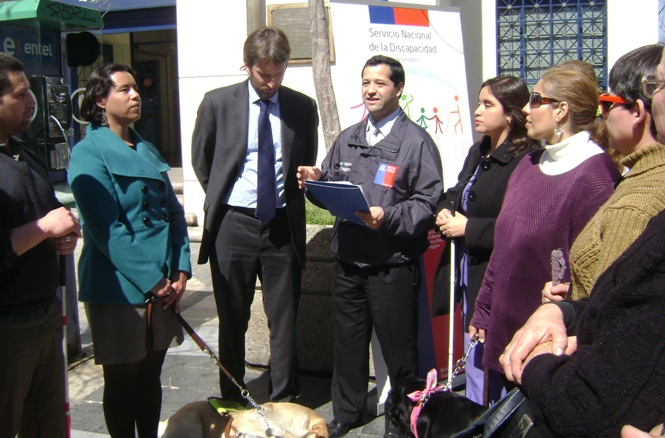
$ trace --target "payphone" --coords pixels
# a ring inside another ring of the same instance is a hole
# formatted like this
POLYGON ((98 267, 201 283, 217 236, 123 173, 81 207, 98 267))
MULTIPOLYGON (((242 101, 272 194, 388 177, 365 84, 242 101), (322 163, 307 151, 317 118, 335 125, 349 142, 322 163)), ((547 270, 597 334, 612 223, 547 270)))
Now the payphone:
POLYGON ((33 92, 37 103, 30 129, 23 135, 27 147, 31 149, 40 156, 49 167, 50 171, 56 171, 66 169, 69 163, 69 153, 68 138, 72 120, 72 106, 67 85, 63 77, 34 75, 29 77, 31 91, 33 92))

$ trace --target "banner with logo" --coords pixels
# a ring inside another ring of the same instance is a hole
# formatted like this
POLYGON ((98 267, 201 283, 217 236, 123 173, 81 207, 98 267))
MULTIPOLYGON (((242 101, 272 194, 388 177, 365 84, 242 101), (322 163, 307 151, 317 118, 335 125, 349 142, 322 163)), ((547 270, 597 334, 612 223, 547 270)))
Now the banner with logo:
POLYGON ((381 54, 397 59, 404 65, 406 76, 405 86, 400 104, 407 115, 429 133, 438 145, 441 154, 444 171, 444 184, 445 188, 454 186, 469 148, 473 141, 467 87, 460 15, 459 10, 453 8, 419 9, 412 7, 393 7, 387 2, 372 2, 362 4, 342 2, 331 2, 331 21, 336 59, 331 69, 337 104, 343 129, 365 118, 366 114, 361 95, 361 79, 362 67, 371 56, 381 54))

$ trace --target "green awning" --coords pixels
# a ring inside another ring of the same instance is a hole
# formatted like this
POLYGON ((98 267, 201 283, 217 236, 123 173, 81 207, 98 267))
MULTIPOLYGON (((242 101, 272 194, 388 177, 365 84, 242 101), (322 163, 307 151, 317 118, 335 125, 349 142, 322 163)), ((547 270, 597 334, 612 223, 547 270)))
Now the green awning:
POLYGON ((88 29, 100 29, 104 26, 101 14, 98 10, 90 9, 49 0, 16 0, 4 1, 0 0, 0 22, 19 26, 23 25, 33 27, 37 22, 42 30, 69 31, 88 29))

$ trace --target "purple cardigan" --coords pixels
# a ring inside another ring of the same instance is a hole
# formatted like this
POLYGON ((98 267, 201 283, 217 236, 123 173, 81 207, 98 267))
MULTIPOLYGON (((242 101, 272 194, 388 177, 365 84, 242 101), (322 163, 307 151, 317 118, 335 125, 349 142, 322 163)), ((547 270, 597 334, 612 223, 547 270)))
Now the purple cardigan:
MULTIPOLYGON (((567 261, 570 248, 575 238, 598 209, 613 194, 615 182, 620 176, 616 167, 606 154, 595 155, 571 170, 560 175, 551 176, 543 173, 538 164, 542 151, 537 151, 525 157, 516 168, 509 182, 501 211, 496 222, 494 248, 476 303, 475 313, 470 325, 486 331, 483 365, 502 372, 498 357, 517 331, 541 303, 541 293, 544 283, 551 279, 550 255, 553 249, 561 248, 567 261)), ((563 281, 569 281, 569 275, 567 271, 563 281)))

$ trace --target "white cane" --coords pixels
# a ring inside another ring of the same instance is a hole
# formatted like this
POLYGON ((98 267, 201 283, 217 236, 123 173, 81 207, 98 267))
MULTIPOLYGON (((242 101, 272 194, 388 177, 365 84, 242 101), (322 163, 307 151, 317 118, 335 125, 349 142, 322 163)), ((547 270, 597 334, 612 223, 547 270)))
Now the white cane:
MULTIPOLYGON (((68 356, 67 333, 67 307, 66 302, 67 298, 66 294, 67 266, 67 255, 59 255, 60 267, 60 282, 62 297, 61 303, 62 307, 62 316, 63 338, 62 348, 64 359, 64 372, 65 394, 65 410, 67 434, 67 438, 71 437, 71 421, 69 400, 68 377, 68 356)), ((69 143, 69 137, 58 119, 54 115, 50 115, 50 121, 58 127, 67 145, 67 155, 66 170, 69 171, 69 165, 71 150, 69 143)), ((67 241, 70 241, 68 236, 67 241)))
POLYGON ((66 286, 67 274, 67 255, 59 255, 60 267, 60 280, 62 299, 61 298, 62 312, 62 319, 63 335, 62 348, 64 360, 64 378, 65 400, 65 413, 66 419, 67 437, 71 438, 71 421, 69 400, 68 377, 68 356, 67 333, 67 307, 66 303, 67 299, 67 290, 66 286))
POLYGON ((448 368, 448 381, 452 388, 453 381, 451 381, 453 369, 454 357, 454 327, 455 305, 455 244, 453 239, 449 239, 448 243, 450 246, 450 288, 449 311, 449 323, 448 368))

